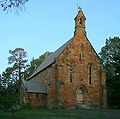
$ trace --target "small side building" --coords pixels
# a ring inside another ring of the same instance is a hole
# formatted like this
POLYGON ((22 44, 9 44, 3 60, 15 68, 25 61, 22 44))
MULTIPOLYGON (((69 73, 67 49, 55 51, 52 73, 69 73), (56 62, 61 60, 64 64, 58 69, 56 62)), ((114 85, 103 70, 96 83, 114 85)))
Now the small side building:
POLYGON ((46 104, 47 102, 47 93, 45 87, 43 83, 39 83, 39 82, 32 80, 28 80, 30 81, 26 81, 25 85, 26 89, 26 101, 25 102, 30 104, 30 107, 33 108, 47 108, 46 104))
POLYGON ((107 102, 106 101, 106 88, 105 90, 106 82, 106 75, 105 68, 101 62, 98 56, 87 37, 85 27, 86 29, 86 25, 85 22, 86 18, 82 10, 79 10, 77 15, 74 20, 75 20, 75 27, 74 36, 69 40, 53 53, 45 59, 42 63, 30 77, 28 82, 27 87, 28 100, 30 104, 37 107, 58 108, 62 107, 63 108, 89 107, 94 107, 92 106, 101 107, 106 106, 107 102))

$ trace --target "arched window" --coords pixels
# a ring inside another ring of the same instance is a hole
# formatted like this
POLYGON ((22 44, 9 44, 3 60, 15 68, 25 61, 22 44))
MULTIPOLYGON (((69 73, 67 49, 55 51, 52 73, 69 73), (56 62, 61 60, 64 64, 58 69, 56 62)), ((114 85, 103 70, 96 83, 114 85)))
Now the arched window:
POLYGON ((94 69, 95 71, 94 65, 95 64, 91 63, 89 64, 88 65, 88 84, 91 85, 94 79, 94 69))
POLYGON ((84 57, 84 52, 81 52, 80 55, 80 60, 82 60, 86 57, 84 57))
POLYGON ((84 44, 81 44, 80 47, 79 51, 80 49, 80 61, 82 64, 82 62, 85 58, 85 48, 84 44))
POLYGON ((74 60, 71 60, 70 63, 69 67, 70 73, 70 83, 72 83, 74 78, 75 78, 75 64, 74 60))
POLYGON ((72 68, 72 64, 70 64, 70 82, 72 82, 73 74, 72 68))
POLYGON ((92 65, 90 63, 89 67, 88 71, 89 69, 89 83, 91 86, 92 80, 91 82, 92 76, 92 65))

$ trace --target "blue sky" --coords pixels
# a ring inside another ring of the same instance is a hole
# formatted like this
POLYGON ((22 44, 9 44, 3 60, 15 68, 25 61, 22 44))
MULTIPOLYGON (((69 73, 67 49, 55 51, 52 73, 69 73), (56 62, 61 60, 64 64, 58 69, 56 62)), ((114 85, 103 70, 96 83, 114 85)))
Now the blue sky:
POLYGON ((105 44, 106 37, 107 38, 116 36, 120 37, 120 0, 35 0, 28 0, 30 1, 26 4, 26 8, 25 12, 18 14, 9 13, 3 12, 0 8, 0 73, 6 69, 9 65, 8 64, 8 59, 6 59, 10 56, 9 51, 9 50, 13 50, 18 47, 24 48, 27 51, 28 55, 27 59, 32 59, 33 57, 36 58, 42 54, 47 51, 53 52, 73 36, 74 30, 74 17, 76 16, 77 12, 77 3, 81 6, 86 17, 86 26, 87 36, 97 53, 101 51, 100 50, 105 44))

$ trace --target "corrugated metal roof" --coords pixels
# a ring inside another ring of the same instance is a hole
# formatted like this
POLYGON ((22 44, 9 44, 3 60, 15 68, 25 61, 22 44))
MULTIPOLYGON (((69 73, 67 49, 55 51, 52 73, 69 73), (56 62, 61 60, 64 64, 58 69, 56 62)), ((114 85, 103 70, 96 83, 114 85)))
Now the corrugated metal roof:
POLYGON ((29 78, 30 79, 40 72, 41 71, 53 63, 54 63, 55 58, 59 56, 68 45, 73 39, 74 37, 69 40, 58 49, 53 53, 47 57, 35 71, 29 78))
POLYGON ((32 80, 28 80, 30 81, 26 81, 25 85, 27 93, 28 92, 30 92, 33 93, 31 92, 36 93, 46 93, 46 91, 45 87, 43 83, 39 83, 39 82, 32 80))

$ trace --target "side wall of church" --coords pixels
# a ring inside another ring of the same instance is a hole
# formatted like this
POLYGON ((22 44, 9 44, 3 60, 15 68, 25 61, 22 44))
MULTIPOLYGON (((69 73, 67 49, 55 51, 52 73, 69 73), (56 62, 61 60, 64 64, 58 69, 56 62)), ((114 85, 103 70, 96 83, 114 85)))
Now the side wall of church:
POLYGON ((57 86, 56 88, 57 84, 56 85, 57 82, 56 81, 57 77, 56 79, 57 75, 56 70, 56 66, 57 65, 53 64, 52 65, 48 67, 41 72, 32 79, 35 80, 39 82, 44 84, 46 89, 47 95, 47 101, 46 106, 49 108, 56 108, 57 104, 57 89, 56 91, 57 86))

